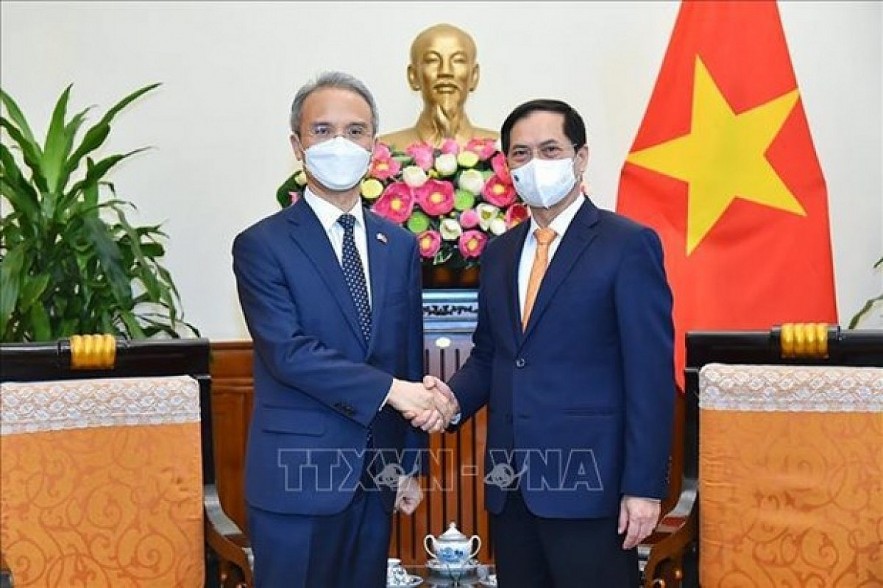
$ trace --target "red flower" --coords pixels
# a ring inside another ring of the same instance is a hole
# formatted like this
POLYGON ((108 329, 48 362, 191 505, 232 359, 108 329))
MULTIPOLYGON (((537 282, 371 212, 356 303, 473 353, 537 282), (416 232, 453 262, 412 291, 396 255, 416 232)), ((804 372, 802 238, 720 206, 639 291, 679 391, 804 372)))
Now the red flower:
POLYGON ((496 140, 487 138, 485 139, 473 138, 467 144, 464 149, 475 153, 481 161, 484 161, 491 157, 496 151, 496 140))
POLYGON ((526 205, 519 202, 515 202, 506 211, 504 216, 507 228, 511 229, 513 227, 529 217, 529 211, 526 205))
POLYGON ((398 224, 404 223, 411 215, 414 203, 414 197, 410 188, 403 182, 395 182, 387 187, 381 196, 372 207, 372 211, 398 224))
POLYGON ((425 171, 431 169, 434 163, 434 149, 431 145, 424 143, 416 143, 406 148, 406 153, 414 159, 414 163, 425 171))
POLYGON ((488 240, 487 235, 479 230, 469 230, 463 232, 458 241, 458 248, 461 254, 464 259, 474 258, 478 258, 481 254, 488 240))
POLYGON ((400 172, 401 164, 397 160, 392 158, 389 147, 382 143, 378 143, 375 147, 371 164, 369 175, 380 180, 386 180, 400 172))
POLYGON ((442 154, 450 154, 457 155, 460 151, 459 145, 455 139, 451 138, 446 138, 442 143, 440 150, 442 154))
POLYGON ((515 188, 510 184, 508 184, 496 175, 492 175, 486 182, 482 190, 482 194, 485 200, 490 203, 501 208, 508 206, 515 201, 516 193, 515 188))
POLYGON ((432 258, 436 255, 440 248, 442 243, 441 235, 436 230, 428 230, 419 234, 417 238, 420 255, 425 258, 432 258))
POLYGON ((434 216, 440 216, 448 213, 454 208, 454 189, 452 183, 431 179, 414 191, 417 201, 421 208, 427 215, 434 216))
POLYGON ((491 158, 491 166, 497 177, 498 177, 505 183, 512 185, 512 180, 505 157, 502 153, 498 153, 491 158))

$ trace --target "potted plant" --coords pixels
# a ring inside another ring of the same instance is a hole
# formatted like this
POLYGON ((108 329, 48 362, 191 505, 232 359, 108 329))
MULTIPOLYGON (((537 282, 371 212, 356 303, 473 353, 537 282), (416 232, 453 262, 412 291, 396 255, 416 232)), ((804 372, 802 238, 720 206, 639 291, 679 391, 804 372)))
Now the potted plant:
POLYGON ((0 144, 0 196, 5 201, 0 222, 0 336, 3 341, 45 341, 80 333, 104 333, 126 338, 143 338, 159 335, 178 337, 182 329, 199 335, 195 328, 183 321, 179 310, 180 300, 171 276, 159 261, 165 254, 160 226, 132 226, 125 214, 135 206, 117 197, 115 186, 106 178, 115 165, 144 149, 97 158, 90 157, 107 139, 114 116, 133 101, 159 86, 153 83, 130 94, 110 108, 78 141, 79 132, 89 112, 88 108, 67 119, 67 109, 71 86, 64 90, 54 108, 43 145, 37 143, 26 118, 12 97, 0 89, 0 100, 6 112, 0 119, 0 126, 12 142, 0 144))

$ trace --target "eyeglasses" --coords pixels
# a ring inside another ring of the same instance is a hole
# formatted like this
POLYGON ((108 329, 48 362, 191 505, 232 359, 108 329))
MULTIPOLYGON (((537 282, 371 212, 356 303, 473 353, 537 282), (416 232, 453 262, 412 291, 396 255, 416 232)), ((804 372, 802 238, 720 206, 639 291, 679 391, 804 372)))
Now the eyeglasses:
MULTIPOLYGON (((568 147, 554 142, 542 144, 536 149, 525 146, 516 146, 509 149, 507 158, 512 164, 521 165, 528 163, 535 155, 541 159, 550 160, 564 159, 570 155, 568 147)), ((577 145, 570 145, 575 148, 577 145)))
POLYGON ((363 142, 371 137, 371 131, 368 125, 360 123, 353 123, 347 126, 342 130, 335 129, 332 125, 324 123, 317 123, 310 126, 307 130, 307 134, 317 142, 323 142, 337 137, 342 136, 351 141, 359 143, 363 142))

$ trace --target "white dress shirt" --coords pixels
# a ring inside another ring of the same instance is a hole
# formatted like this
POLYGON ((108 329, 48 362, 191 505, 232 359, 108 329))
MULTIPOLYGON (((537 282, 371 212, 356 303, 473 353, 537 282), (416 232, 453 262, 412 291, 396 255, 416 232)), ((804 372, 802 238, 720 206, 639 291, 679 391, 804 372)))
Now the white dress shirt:
MULTIPOLYGON (((337 207, 314 194, 307 188, 304 193, 305 201, 315 213, 327 235, 338 260, 342 265, 344 231, 343 227, 337 222, 340 216, 344 213, 337 207)), ((354 216, 356 220, 354 227, 354 240, 362 265, 365 277, 369 303, 370 305, 372 301, 370 270, 368 260, 367 235, 361 199, 358 199, 352 209, 347 212, 354 216)))
MULTIPOLYGON (((535 219, 531 217, 529 230, 522 249, 518 270, 518 286, 520 315, 523 316, 525 301, 530 274, 536 251, 537 243, 535 232, 539 227, 535 219)), ((585 197, 581 195, 553 219, 548 228, 555 230, 556 236, 549 247, 548 262, 550 266, 565 233, 580 207, 584 203, 585 197)))

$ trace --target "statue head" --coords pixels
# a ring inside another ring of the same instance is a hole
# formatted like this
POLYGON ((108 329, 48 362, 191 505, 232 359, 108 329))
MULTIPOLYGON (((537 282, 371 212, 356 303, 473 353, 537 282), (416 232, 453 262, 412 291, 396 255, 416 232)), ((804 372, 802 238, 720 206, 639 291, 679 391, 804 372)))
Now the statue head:
POLYGON ((453 138, 462 145, 474 138, 496 138, 500 135, 493 130, 473 126, 465 112, 464 106, 470 92, 476 89, 479 79, 479 67, 476 61, 476 45, 470 35, 455 26, 447 24, 438 24, 424 30, 417 35, 411 46, 407 77, 410 87, 421 94, 424 106, 415 126, 381 136, 380 140, 400 150, 417 141, 439 146, 445 138, 453 138))
POLYGON ((462 111, 469 93, 476 89, 479 79, 479 67, 476 61, 476 46, 472 38, 465 31, 448 24, 437 24, 423 31, 413 40, 410 52, 410 63, 407 69, 408 82, 413 90, 421 92, 424 103, 427 108, 439 109, 450 118, 456 118, 456 114, 462 111))

